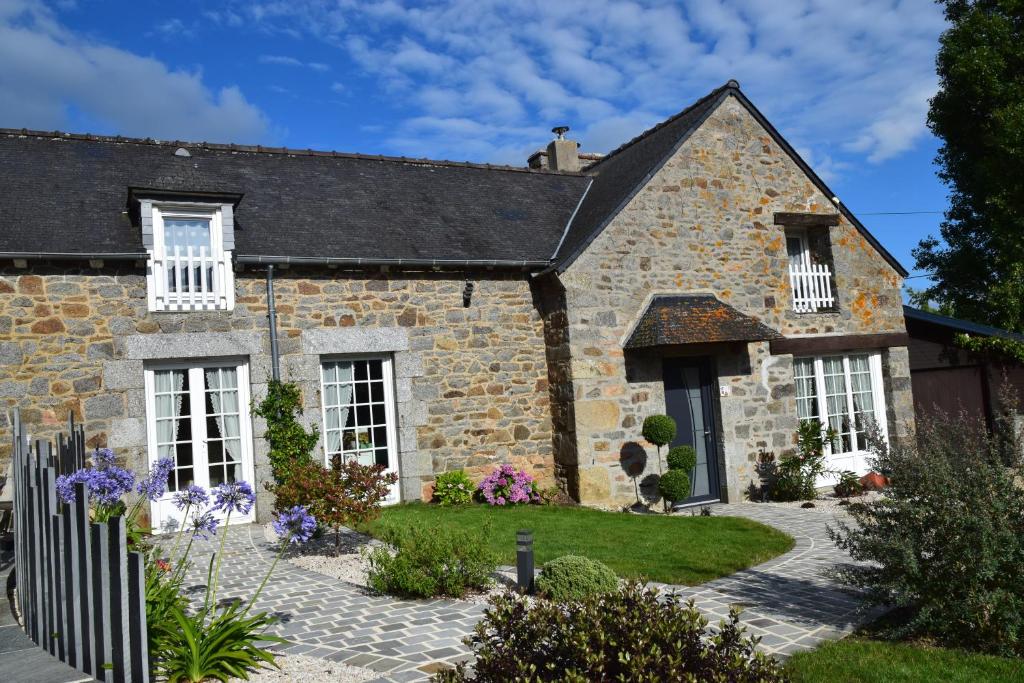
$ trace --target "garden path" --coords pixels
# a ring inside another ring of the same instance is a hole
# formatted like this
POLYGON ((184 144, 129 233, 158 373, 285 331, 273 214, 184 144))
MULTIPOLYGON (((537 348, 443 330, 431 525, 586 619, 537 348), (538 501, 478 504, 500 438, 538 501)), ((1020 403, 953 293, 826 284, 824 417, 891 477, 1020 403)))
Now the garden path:
MULTIPOLYGON (((450 600, 408 601, 370 594, 361 587, 318 574, 282 560, 257 603, 257 609, 275 612, 281 620, 273 630, 293 643, 280 649, 284 652, 309 655, 371 669, 381 674, 377 682, 425 680, 440 665, 453 663, 470 656, 461 641, 470 632, 484 610, 482 605, 450 600)), ((694 587, 658 586, 695 600, 699 609, 714 623, 727 615, 730 604, 744 607, 741 621, 754 634, 762 637, 761 649, 780 656, 815 647, 820 641, 842 637, 866 619, 856 597, 840 590, 823 572, 831 566, 851 560, 827 538, 826 525, 835 521, 833 513, 774 505, 746 503, 714 506, 714 514, 748 517, 785 531, 797 540, 794 549, 761 565, 694 587)), ((275 557, 275 547, 266 541, 261 525, 232 527, 226 545, 219 598, 250 598, 275 557)), ((190 577, 197 585, 205 581, 205 569, 216 540, 197 543, 193 550, 194 566, 204 571, 190 577)), ((191 588, 201 592, 201 584, 191 588)))

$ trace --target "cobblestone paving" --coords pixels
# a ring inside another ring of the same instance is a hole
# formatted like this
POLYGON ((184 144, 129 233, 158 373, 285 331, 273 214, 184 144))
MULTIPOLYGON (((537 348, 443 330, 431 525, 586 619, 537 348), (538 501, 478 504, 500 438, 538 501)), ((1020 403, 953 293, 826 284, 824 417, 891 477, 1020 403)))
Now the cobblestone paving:
MULTIPOLYGON (((339 661, 381 672, 380 682, 424 681, 440 662, 450 664, 470 656, 462 641, 479 618, 484 606, 451 600, 407 601, 368 594, 363 588, 311 572, 282 560, 257 603, 257 608, 277 613, 281 621, 273 631, 292 642, 280 650, 339 661)), ((829 541, 824 527, 835 519, 831 513, 755 504, 716 505, 715 514, 749 517, 780 529, 795 537, 796 545, 790 552, 756 567, 695 587, 663 586, 693 600, 713 623, 726 616, 730 605, 743 606, 742 622, 752 633, 763 637, 762 650, 784 656, 845 635, 868 617, 858 612, 858 598, 839 589, 824 575, 824 569, 850 560, 829 541)), ((227 542, 218 598, 250 598, 275 557, 275 547, 266 541, 261 526, 232 526, 227 542)), ((197 543, 193 549, 196 571, 193 589, 200 593, 213 543, 197 543)))
POLYGON ((714 514, 746 517, 780 529, 795 538, 795 546, 791 551, 752 568, 693 587, 669 587, 685 598, 692 598, 700 610, 714 623, 728 616, 730 605, 743 607, 741 621, 752 634, 762 637, 761 650, 782 656, 813 648, 823 641, 841 638, 872 617, 865 612, 856 594, 840 589, 826 574, 826 569, 852 561, 849 556, 834 545, 827 536, 826 525, 835 525, 836 515, 821 510, 793 508, 766 504, 742 503, 713 506, 714 514))

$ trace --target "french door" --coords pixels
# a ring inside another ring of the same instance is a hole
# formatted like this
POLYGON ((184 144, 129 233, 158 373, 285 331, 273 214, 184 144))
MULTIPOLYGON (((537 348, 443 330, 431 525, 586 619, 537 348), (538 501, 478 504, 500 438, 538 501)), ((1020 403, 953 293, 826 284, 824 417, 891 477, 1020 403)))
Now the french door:
MULTIPOLYGON (((170 473, 166 495, 151 506, 153 530, 165 531, 183 522, 182 515, 173 505, 172 496, 192 484, 209 489, 226 482, 244 480, 254 485, 248 365, 237 361, 204 361, 199 364, 173 364, 153 366, 144 371, 147 409, 147 441, 151 465, 161 458, 173 458, 174 466, 170 473)), ((232 514, 231 523, 251 522, 254 517, 254 510, 248 515, 232 514)))

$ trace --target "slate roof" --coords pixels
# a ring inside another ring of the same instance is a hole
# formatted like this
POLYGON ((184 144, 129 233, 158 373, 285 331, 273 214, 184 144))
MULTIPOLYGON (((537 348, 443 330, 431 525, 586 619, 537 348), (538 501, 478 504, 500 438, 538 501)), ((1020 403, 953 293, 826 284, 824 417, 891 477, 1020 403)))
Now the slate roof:
POLYGON ((624 345, 625 350, 696 343, 769 340, 782 338, 781 334, 752 317, 746 315, 711 295, 676 295, 656 296, 651 302, 624 345))
POLYGON ((1024 334, 1012 332, 1004 329, 937 314, 918 309, 904 304, 903 309, 905 318, 909 321, 917 321, 934 325, 969 334, 988 337, 998 337, 1018 341, 1024 341, 1024 334))
POLYGON ((303 151, 137 140, 2 130, 0 139, 0 253, 144 253, 140 229, 129 219, 129 188, 242 195, 235 212, 236 254, 266 256, 515 261, 549 262, 588 180, 580 176, 493 166, 303 151), (175 156, 178 147, 186 148, 191 156, 175 156))
MULTIPOLYGON (((726 96, 736 97, 827 197, 834 195, 745 96, 731 80, 677 114, 626 143, 576 175, 524 168, 287 149, 145 140, 0 129, 0 254, 142 254, 141 230, 131 222, 129 188, 241 196, 235 210, 235 258, 341 259, 498 262, 541 268, 550 265, 564 271, 726 96), (185 147, 192 156, 175 156, 178 147, 185 147)), ((837 208, 903 276, 907 272, 842 204, 837 208)))

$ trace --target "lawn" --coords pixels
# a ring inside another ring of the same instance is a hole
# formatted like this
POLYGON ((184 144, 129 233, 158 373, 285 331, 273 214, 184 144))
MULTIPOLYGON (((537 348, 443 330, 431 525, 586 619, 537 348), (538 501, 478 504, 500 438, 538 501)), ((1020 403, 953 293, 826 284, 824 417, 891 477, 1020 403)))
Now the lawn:
POLYGON ((827 643, 810 652, 796 654, 787 661, 786 668, 794 683, 930 683, 937 680, 946 683, 976 683, 1024 681, 1024 660, 1003 658, 948 649, 927 647, 902 643, 894 643, 853 637, 838 641, 827 643))
POLYGON ((446 507, 413 503, 385 508, 380 519, 366 529, 372 534, 383 524, 402 526, 421 524, 439 528, 457 527, 479 529, 489 524, 488 542, 503 564, 514 564, 516 530, 532 529, 537 566, 556 557, 569 554, 583 555, 605 563, 620 576, 676 584, 695 585, 766 561, 792 548, 794 543, 791 537, 762 524, 742 518, 722 516, 663 516, 605 512, 581 507, 529 506, 498 508, 482 505, 446 507))

